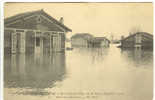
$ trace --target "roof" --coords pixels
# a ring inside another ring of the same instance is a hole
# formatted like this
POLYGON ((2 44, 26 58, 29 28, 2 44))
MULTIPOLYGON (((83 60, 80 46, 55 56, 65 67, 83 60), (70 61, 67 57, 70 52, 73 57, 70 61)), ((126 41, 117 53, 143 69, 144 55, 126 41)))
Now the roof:
POLYGON ((137 33, 130 35, 122 40, 120 41, 125 41, 127 39, 136 35, 137 34, 142 34, 144 36, 148 37, 153 40, 153 35, 149 33, 145 32, 137 32, 137 33))
POLYGON ((106 37, 94 37, 93 42, 102 42, 100 41, 106 40, 110 42, 106 37))
POLYGON ((71 37, 71 39, 76 38, 82 38, 88 40, 92 39, 93 37, 94 39, 94 36, 88 33, 77 33, 71 37))
POLYGON ((108 40, 109 41, 106 37, 96 37, 93 39, 101 41, 104 40, 108 40))
POLYGON ((70 31, 71 33, 72 30, 68 28, 68 27, 58 21, 54 18, 48 14, 42 9, 40 10, 29 12, 22 13, 9 17, 4 19, 4 24, 8 24, 19 19, 34 15, 35 14, 41 14, 48 18, 49 19, 54 23, 65 29, 66 31, 70 31))

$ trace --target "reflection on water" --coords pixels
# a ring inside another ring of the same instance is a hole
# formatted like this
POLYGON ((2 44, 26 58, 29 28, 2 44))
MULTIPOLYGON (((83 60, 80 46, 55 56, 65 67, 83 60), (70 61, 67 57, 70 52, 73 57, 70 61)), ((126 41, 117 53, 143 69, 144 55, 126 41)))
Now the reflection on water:
MULTIPOLYGON (((35 54, 29 55, 22 54, 16 55, 9 55, 5 56, 4 79, 6 88, 21 88, 34 89, 34 91, 27 91, 22 94, 43 95, 44 93, 47 94, 44 90, 44 92, 41 91, 46 88, 51 88, 53 87, 55 82, 58 81, 62 81, 65 77, 66 70, 65 67, 65 55, 62 53, 55 53, 57 54, 49 55, 33 55, 35 54)), ((20 90, 19 92, 21 92, 20 90)))
POLYGON ((128 59, 128 62, 130 62, 134 63, 136 67, 142 67, 140 66, 150 67, 146 65, 148 65, 152 64, 153 60, 153 50, 151 49, 146 49, 136 48, 134 49, 123 49, 121 50, 122 54, 127 61, 128 59))
MULTIPOLYGON (((17 55, 5 55, 4 70, 4 74, 5 96, 5 100, 9 100, 10 97, 13 100, 17 100, 21 98, 25 97, 30 100, 53 100, 54 96, 50 94, 54 91, 61 92, 63 91, 66 92, 94 91, 97 92, 99 91, 106 92, 121 92, 125 95, 120 96, 120 95, 115 96, 111 95, 103 95, 98 98, 93 98, 93 100, 152 100, 153 82, 153 50, 131 49, 133 50, 125 49, 127 50, 118 48, 114 45, 111 45, 110 48, 75 48, 71 51, 66 51, 66 54, 60 53, 56 53, 52 55, 21 55, 23 54, 17 55), (42 95, 42 98, 40 99, 39 95, 42 95), (12 95, 8 95, 12 93, 16 93, 12 95)), ((74 98, 70 98, 64 99, 60 98, 56 98, 56 100, 74 100, 74 98)), ((85 98, 85 100, 91 100, 86 98, 85 98)))
POLYGON ((89 62, 90 60, 92 64, 99 63, 97 62, 102 62, 107 55, 108 55, 109 49, 110 48, 73 48, 75 49, 74 54, 81 55, 89 58, 89 62))

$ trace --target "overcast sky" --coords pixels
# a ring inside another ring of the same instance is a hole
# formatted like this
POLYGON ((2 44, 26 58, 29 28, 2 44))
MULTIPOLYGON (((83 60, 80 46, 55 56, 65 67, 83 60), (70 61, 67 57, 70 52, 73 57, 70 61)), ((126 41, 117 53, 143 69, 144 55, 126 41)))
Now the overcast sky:
POLYGON ((137 28, 142 31, 147 32, 152 34, 153 32, 153 7, 152 3, 6 3, 4 8, 5 12, 4 16, 7 17, 20 13, 21 13, 29 11, 33 11, 42 9, 50 15, 58 20, 59 20, 60 17, 64 17, 64 24, 70 28, 72 29, 72 33, 68 33, 67 36, 69 37, 74 34, 77 33, 90 33, 95 36, 106 36, 109 38, 112 34, 115 38, 119 38, 122 35, 126 36, 130 33, 129 32, 133 30, 133 28, 137 28))

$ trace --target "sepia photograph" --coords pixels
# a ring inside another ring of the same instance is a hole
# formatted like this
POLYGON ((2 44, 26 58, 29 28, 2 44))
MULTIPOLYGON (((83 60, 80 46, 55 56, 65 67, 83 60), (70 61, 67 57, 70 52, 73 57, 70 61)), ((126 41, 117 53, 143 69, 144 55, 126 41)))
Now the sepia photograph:
POLYGON ((4 33, 3 60, 4 86, 3 88, 4 100, 153 100, 153 35, 153 2, 147 2, 118 3, 92 2, 36 2, 4 2, 4 33))

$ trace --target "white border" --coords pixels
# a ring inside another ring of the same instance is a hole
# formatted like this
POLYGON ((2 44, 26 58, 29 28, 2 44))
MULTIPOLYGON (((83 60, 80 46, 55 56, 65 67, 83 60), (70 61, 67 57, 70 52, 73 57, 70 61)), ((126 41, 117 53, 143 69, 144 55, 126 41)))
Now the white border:
MULTIPOLYGON (((4 26, 3 22, 4 24, 3 18, 4 20, 4 3, 7 2, 31 2, 33 1, 31 0, 4 0, 0 1, 0 34, 1 32, 0 37, 0 100, 4 100, 3 97, 3 56, 4 58, 3 54, 4 56, 3 49, 3 40, 4 26)), ((106 3, 114 2, 118 3, 120 2, 124 2, 126 3, 131 2, 135 3, 133 2, 153 2, 153 11, 155 11, 155 7, 154 0, 34 0, 33 2, 108 2, 106 3)), ((153 73, 153 87, 155 86, 155 73, 153 73)), ((153 18, 154 23, 153 21, 153 35, 155 35, 154 30, 155 27, 154 26, 155 21, 153 18)), ((155 48, 154 48, 153 53, 153 64, 155 60, 154 58, 155 54, 154 52, 155 50, 155 48)), ((153 90, 153 100, 155 100, 154 98, 155 94, 155 92, 154 87, 153 90)), ((155 70, 153 67, 153 72, 155 72, 155 70)), ((154 47, 155 47, 155 40, 154 42, 154 47)), ((155 16, 155 12, 153 15, 155 16)))
POLYGON ((155 2, 152 0, 33 0, 35 1, 29 0, 2 0, 2 2, 128 2, 126 3, 131 2, 155 2))
POLYGON ((4 32, 3 28, 4 30, 3 25, 4 27, 3 22, 4 15, 2 14, 4 14, 3 11, 3 3, 0 3, 0 8, 1 6, 0 11, 0 100, 4 100, 3 97, 3 56, 4 58, 3 54, 4 56, 3 49, 3 30, 4 32))
POLYGON ((118 2, 116 3, 123 2, 128 2, 126 3, 131 2, 153 2, 153 0, 33 0, 35 1, 29 0, 3 0, 1 1, 2 3, 7 2, 109 2, 107 3, 112 2, 118 2))

